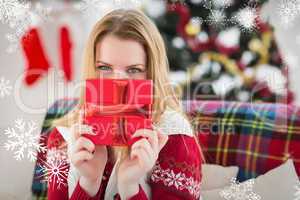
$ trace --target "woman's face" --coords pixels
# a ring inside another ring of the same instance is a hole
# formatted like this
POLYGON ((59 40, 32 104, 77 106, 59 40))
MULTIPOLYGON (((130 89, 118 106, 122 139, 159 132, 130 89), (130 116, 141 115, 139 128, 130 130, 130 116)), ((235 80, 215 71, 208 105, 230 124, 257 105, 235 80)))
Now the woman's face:
POLYGON ((133 40, 124 40, 112 35, 107 35, 100 41, 96 45, 96 60, 95 64, 97 75, 97 77, 113 79, 146 79, 146 54, 143 46, 139 43, 133 40))

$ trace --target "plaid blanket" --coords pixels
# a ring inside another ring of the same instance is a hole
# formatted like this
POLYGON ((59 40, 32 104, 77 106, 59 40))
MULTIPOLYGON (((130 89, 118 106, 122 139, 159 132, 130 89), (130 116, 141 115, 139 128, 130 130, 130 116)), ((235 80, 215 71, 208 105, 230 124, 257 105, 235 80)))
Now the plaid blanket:
MULTIPOLYGON (((183 106, 187 114, 189 115, 198 135, 201 144, 206 157, 206 162, 225 166, 236 165, 240 168, 237 180, 241 181, 258 176, 280 165, 289 158, 293 158, 298 175, 300 176, 300 108, 281 104, 256 104, 233 102, 209 101, 185 101, 183 106)), ((52 120, 61 117, 67 113, 78 103, 78 99, 60 99, 53 104, 49 109, 45 117, 41 133, 41 143, 46 144, 48 135, 52 130, 50 126, 52 120)), ((46 200, 47 188, 47 184, 40 179, 42 173, 38 163, 45 159, 45 153, 39 153, 34 172, 32 187, 33 199, 40 200, 46 200)))
POLYGON ((241 181, 256 177, 280 165, 288 159, 292 158, 294 162, 298 176, 300 176, 300 108, 282 104, 256 104, 236 102, 206 101, 192 101, 183 103, 186 111, 191 117, 206 157, 206 162, 226 166, 235 165, 239 166, 238 180, 241 181))
MULTIPOLYGON (((64 98, 66 99, 61 99, 55 102, 48 110, 44 119, 44 121, 42 127, 40 141, 41 145, 45 146, 47 145, 47 141, 49 134, 52 130, 51 123, 53 120, 61 117, 67 113, 78 104, 78 99, 74 99, 64 98)), ((46 152, 39 152, 37 156, 37 159, 34 170, 32 185, 31 190, 32 188, 32 199, 37 200, 47 200, 47 182, 43 181, 44 180, 40 178, 44 176, 43 172, 40 167, 42 163, 42 162, 46 160, 46 152)))

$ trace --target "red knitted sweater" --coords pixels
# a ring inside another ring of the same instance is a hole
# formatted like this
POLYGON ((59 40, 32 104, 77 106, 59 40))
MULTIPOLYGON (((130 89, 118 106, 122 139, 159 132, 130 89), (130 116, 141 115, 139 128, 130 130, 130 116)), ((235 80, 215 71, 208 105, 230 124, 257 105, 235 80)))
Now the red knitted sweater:
MULTIPOLYGON (((153 200, 163 199, 166 200, 192 200, 199 199, 200 195, 201 167, 201 156, 196 142, 194 138, 186 135, 170 135, 168 141, 159 154, 159 157, 152 171, 148 181, 151 189, 151 196, 153 200)), ((98 192, 95 197, 90 197, 81 187, 79 183, 77 182, 75 189, 71 196, 70 200, 100 200, 104 199, 105 190, 114 164, 107 162, 104 173, 101 185, 98 192)), ((48 200, 65 200, 69 199, 68 190, 68 186, 66 183, 58 188, 55 181, 49 181, 48 194, 48 200)), ((64 140, 55 127, 48 138, 48 150, 58 148, 64 140)), ((147 196, 140 184, 138 193, 130 198, 130 200, 148 200, 147 196)), ((120 199, 118 193, 113 199, 120 199)), ((70 164, 66 163, 66 167, 68 168, 70 164)))

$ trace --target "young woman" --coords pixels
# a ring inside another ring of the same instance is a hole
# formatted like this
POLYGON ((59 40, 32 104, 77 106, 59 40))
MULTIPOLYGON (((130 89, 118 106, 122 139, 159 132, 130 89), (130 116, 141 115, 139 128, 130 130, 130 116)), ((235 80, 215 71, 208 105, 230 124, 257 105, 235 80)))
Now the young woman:
MULTIPOLYGON (((190 124, 184 115, 168 80, 168 64, 164 42, 158 30, 151 20, 138 10, 130 10, 118 9, 107 14, 95 25, 89 37, 85 51, 83 67, 83 80, 93 78, 152 79, 154 84, 154 101, 152 118, 156 127, 152 130, 145 129, 136 131, 134 137, 143 137, 130 147, 126 148, 94 145, 91 141, 82 136, 82 122, 81 109, 84 104, 84 87, 82 90, 79 102, 76 108, 64 117, 53 122, 53 126, 66 126, 70 127, 73 143, 68 145, 68 155, 70 162, 70 169, 67 187, 56 187, 56 182, 49 182, 48 195, 49 200, 60 200, 70 199, 75 200, 128 199, 133 200, 160 199, 169 200, 200 199, 201 166, 202 158, 201 150, 190 124)), ((55 128, 48 138, 48 149, 64 149, 66 143, 55 128)))

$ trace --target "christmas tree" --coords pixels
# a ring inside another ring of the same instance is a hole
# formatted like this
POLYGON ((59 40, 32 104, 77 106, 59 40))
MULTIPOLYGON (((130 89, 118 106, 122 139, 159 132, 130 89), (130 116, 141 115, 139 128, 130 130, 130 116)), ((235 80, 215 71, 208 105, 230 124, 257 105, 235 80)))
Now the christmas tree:
POLYGON ((274 37, 274 31, 272 27, 268 22, 261 19, 261 9, 266 0, 257 1, 239 0, 172 0, 168 1, 154 1, 145 9, 146 13, 151 17, 158 27, 166 43, 171 72, 171 80, 181 87, 177 91, 182 96, 187 99, 218 99, 250 102, 278 102, 291 103, 293 99, 293 95, 288 89, 287 67, 284 63, 274 37))

